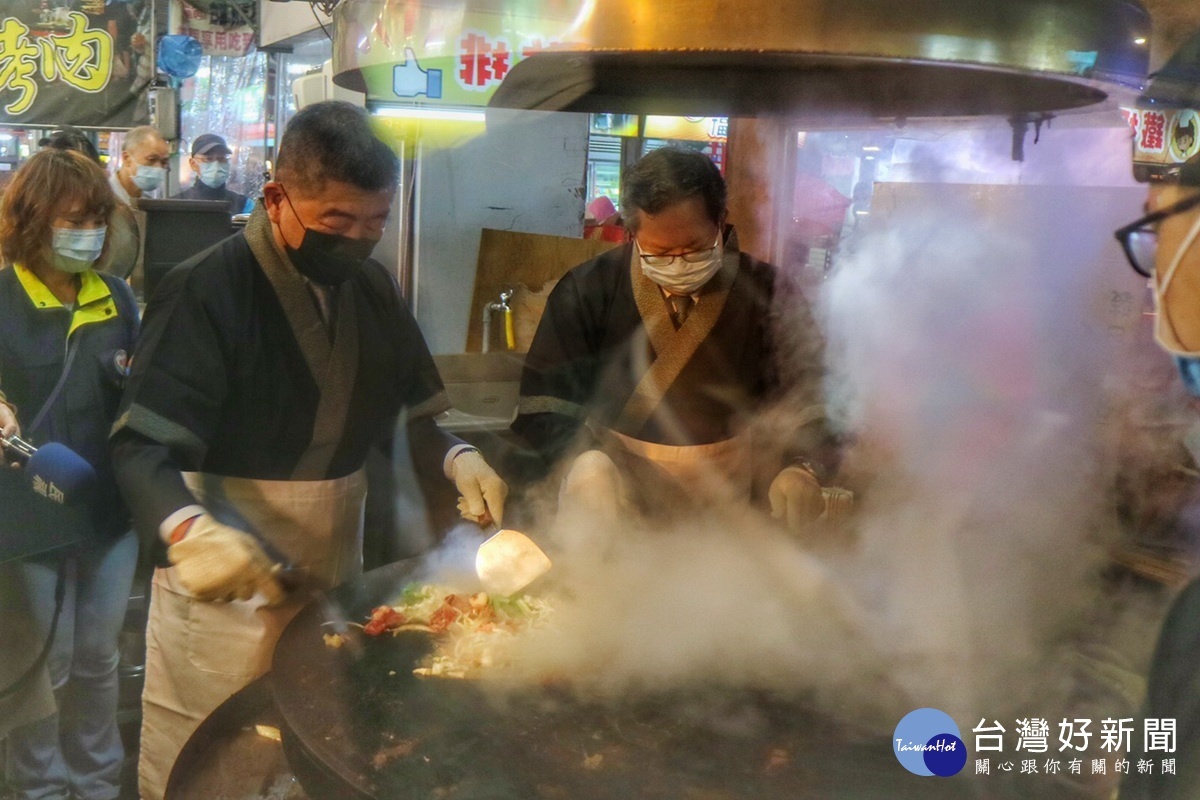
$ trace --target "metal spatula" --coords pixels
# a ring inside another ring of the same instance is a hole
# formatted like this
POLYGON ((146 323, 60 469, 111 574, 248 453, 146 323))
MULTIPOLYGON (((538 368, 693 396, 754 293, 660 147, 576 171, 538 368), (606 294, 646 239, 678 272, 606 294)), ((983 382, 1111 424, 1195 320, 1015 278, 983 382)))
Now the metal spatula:
POLYGON ((547 555, 527 536, 515 530, 500 530, 481 544, 476 553, 475 565, 477 574, 484 589, 489 593, 508 596, 520 591, 550 569, 551 562, 547 555))

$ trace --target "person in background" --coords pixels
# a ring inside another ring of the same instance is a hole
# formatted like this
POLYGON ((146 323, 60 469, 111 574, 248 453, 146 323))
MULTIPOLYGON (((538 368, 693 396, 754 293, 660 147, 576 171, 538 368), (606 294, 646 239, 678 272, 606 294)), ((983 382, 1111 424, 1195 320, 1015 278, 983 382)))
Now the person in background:
MULTIPOLYGON (((1182 163, 1163 163, 1162 150, 1144 154, 1135 137, 1134 176, 1149 185, 1144 216, 1115 232, 1134 270, 1149 280, 1156 300, 1155 339, 1174 358, 1187 393, 1200 399, 1200 150, 1182 163)), ((1176 598, 1163 625, 1148 674, 1146 696, 1128 757, 1133 761, 1147 760, 1158 769, 1129 771, 1121 782, 1121 800, 1165 800, 1200 797, 1200 579, 1194 579, 1176 598), (1166 726, 1170 726, 1170 751, 1148 748, 1148 725, 1159 726, 1161 740, 1166 743, 1166 726), (1162 769, 1159 758, 1172 758, 1176 771, 1172 774, 1162 769)), ((1200 114, 1200 32, 1182 46, 1153 78, 1138 105, 1155 113, 1200 114)))
POLYGON ((145 194, 155 192, 165 186, 170 154, 169 145, 158 130, 154 126, 144 125, 132 129, 124 136, 120 165, 110 181, 114 193, 120 201, 128 205, 145 194))
POLYGON ((624 242, 627 236, 627 232, 613 203, 607 196, 601 195, 588 203, 585 209, 584 232, 584 238, 591 239, 600 239, 616 242, 624 242))
POLYGON ((248 212, 249 199, 244 195, 228 189, 227 183, 230 173, 229 159, 232 152, 222 137, 212 133, 199 135, 192 144, 189 164, 196 179, 193 185, 173 196, 180 199, 219 200, 228 202, 232 215, 248 212))
POLYGON ((368 257, 382 235, 398 182, 399 164, 392 150, 372 134, 365 112, 344 102, 323 102, 306 107, 290 120, 280 143, 276 172, 243 232, 181 264, 165 276, 146 308, 144 328, 111 442, 116 468, 137 527, 156 562, 149 613, 139 784, 143 800, 162 798, 173 763, 198 724, 225 700, 268 669, 277 636, 310 596, 307 592, 287 593, 278 573, 286 565, 304 570, 308 588, 331 588, 361 571, 364 462, 373 446, 390 451, 400 417, 417 472, 453 481, 470 516, 501 521, 507 487, 475 449, 442 432, 432 419, 449 405, 432 357, 390 271, 368 257))
MULTIPOLYGON (((10 731, 5 774, 20 798, 116 799, 124 754, 116 718, 118 695, 118 641, 137 559, 137 542, 111 466, 107 438, 116 415, 128 361, 138 330, 138 308, 128 284, 92 268, 105 249, 106 223, 116 202, 102 167, 77 151, 49 148, 34 155, 14 176, 0 206, 0 248, 6 265, 0 272, 0 428, 5 436, 17 434, 36 445, 57 441, 80 455, 93 467, 98 480, 91 493, 68 508, 36 495, 20 471, 0 469, 0 531, 8 547, 25 538, 29 555, 0 569, 0 592, 5 612, 22 607, 39 643, 24 661, 31 664, 58 617, 46 664, 56 703, 55 712, 10 731), (56 611, 56 585, 63 591, 61 611, 56 611), (64 543, 46 551, 49 542, 64 543)), ((2 634, 4 660, 21 656, 10 649, 9 637, 2 634)))
POLYGON ((54 132, 44 140, 43 146, 63 150, 77 150, 98 164, 102 166, 97 148, 85 132, 77 128, 66 126, 54 132))
MULTIPOLYGON (((511 427, 540 455, 544 474, 562 461, 570 464, 559 493, 559 509, 578 509, 577 518, 607 519, 619 508, 631 505, 648 515, 701 507, 731 497, 749 500, 754 448, 745 423, 784 393, 775 318, 777 269, 740 251, 732 227, 726 225, 726 185, 716 166, 700 152, 664 147, 643 157, 623 176, 621 206, 630 241, 570 270, 551 292, 524 365, 517 416, 511 427), (667 500, 683 495, 685 504, 667 500)), ((800 373, 793 387, 806 405, 792 428, 797 441, 770 470, 769 503, 775 516, 797 530, 823 509, 822 483, 833 470, 819 397, 821 345, 806 305, 798 298, 795 335, 807 357, 790 366, 800 373)))
MULTIPOLYGON (((140 256, 140 237, 138 221, 135 212, 126 203, 116 203, 107 224, 106 245, 103 254, 95 265, 95 269, 128 280, 136 269, 140 256)), ((62 150, 77 150, 101 165, 98 151, 86 133, 79 129, 68 126, 56 131, 44 140, 46 147, 62 150)))

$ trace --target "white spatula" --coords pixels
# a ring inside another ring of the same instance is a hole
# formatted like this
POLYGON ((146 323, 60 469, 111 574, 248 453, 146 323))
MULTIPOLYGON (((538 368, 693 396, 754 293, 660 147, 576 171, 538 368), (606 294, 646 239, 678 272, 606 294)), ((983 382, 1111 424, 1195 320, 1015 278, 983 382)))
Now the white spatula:
POLYGON ((521 590, 550 569, 551 560, 529 537, 515 530, 500 530, 481 544, 476 553, 475 565, 477 574, 484 589, 491 594, 509 596, 521 590))

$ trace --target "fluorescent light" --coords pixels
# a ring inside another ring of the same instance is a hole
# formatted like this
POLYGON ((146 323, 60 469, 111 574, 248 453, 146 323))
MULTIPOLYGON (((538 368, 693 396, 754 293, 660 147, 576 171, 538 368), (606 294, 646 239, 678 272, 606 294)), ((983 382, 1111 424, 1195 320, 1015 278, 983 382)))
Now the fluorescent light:
POLYGON ((472 111, 434 108, 415 108, 386 106, 377 108, 375 112, 377 116, 395 118, 436 120, 484 123, 486 118, 484 111, 472 111))
POLYGON ((882 147, 874 145, 866 145, 861 149, 865 152, 880 152, 882 147))
POLYGON ((1146 37, 1138 37, 1134 39, 1134 45, 1144 45, 1148 42, 1146 37))

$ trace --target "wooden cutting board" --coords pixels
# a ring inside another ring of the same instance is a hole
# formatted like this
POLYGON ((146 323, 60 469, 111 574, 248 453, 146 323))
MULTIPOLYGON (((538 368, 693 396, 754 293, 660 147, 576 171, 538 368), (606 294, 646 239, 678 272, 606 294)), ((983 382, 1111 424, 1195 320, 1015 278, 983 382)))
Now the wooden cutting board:
MULTIPOLYGON (((514 298, 509 302, 514 311, 514 325, 518 352, 527 351, 551 288, 570 269, 614 247, 619 243, 594 239, 586 239, 488 229, 482 229, 477 267, 469 316, 466 352, 480 352, 482 341, 482 311, 487 303, 499 300, 500 292, 508 288, 514 289, 514 298)), ((498 313, 493 319, 493 351, 503 335, 498 313)))

